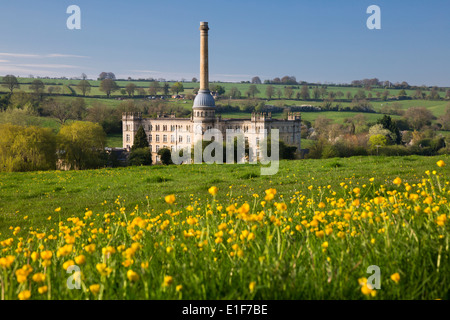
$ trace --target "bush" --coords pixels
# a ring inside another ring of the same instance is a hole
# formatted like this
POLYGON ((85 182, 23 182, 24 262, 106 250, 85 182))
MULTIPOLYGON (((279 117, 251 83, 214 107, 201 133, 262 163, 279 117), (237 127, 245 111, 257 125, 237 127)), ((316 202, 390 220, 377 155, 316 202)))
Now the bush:
POLYGON ((32 126, 27 127, 8 124, 0 124, 0 171, 21 171, 44 170, 50 170, 55 169, 56 163, 56 141, 55 136, 51 129, 32 126))
POLYGON ((339 156, 339 153, 337 149, 334 145, 327 145, 323 148, 322 153, 322 158, 325 159, 330 158, 334 158, 339 156))
POLYGON ((132 151, 131 152, 128 161, 129 165, 133 166, 150 165, 152 164, 152 160, 151 153, 149 148, 138 148, 132 151))
POLYGON ((163 148, 158 151, 158 154, 160 157, 162 164, 167 165, 173 164, 171 156, 171 151, 167 148, 163 148))

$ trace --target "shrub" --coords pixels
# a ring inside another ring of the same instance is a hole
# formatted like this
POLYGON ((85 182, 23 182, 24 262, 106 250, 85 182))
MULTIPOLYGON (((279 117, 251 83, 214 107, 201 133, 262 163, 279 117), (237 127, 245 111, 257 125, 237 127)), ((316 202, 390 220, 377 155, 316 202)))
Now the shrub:
POLYGON ((133 166, 150 165, 152 164, 151 152, 150 152, 149 148, 138 148, 132 151, 131 152, 128 161, 129 165, 133 166))

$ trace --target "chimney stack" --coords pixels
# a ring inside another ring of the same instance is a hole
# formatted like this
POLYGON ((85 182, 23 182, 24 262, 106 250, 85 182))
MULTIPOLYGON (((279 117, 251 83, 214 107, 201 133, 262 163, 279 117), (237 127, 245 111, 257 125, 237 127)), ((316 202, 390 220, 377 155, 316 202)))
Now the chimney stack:
POLYGON ((209 28, 208 26, 208 22, 200 22, 200 86, 200 90, 209 90, 209 78, 208 57, 208 32, 209 28))

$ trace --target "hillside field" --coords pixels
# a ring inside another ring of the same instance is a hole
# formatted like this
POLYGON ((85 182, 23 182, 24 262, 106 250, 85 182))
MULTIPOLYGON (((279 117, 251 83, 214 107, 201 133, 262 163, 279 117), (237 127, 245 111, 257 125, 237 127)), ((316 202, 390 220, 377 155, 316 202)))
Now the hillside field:
POLYGON ((2 297, 16 299, 30 295, 31 299, 326 299, 449 299, 450 278, 449 225, 450 211, 449 198, 450 156, 436 157, 357 157, 342 159, 281 161, 278 173, 272 176, 260 175, 260 165, 194 165, 135 167, 78 171, 57 172, 0 173, 0 226, 2 297), (78 265, 81 269, 81 290, 67 290, 68 265, 78 265), (372 265, 380 266, 381 274, 381 289, 377 290, 370 286, 366 269, 372 265))

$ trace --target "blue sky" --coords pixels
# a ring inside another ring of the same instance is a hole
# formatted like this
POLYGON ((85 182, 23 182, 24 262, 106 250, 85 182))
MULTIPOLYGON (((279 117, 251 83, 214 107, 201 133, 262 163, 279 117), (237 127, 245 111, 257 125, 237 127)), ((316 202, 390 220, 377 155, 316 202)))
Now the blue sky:
POLYGON ((0 6, 0 26, 2 33, 0 44, 0 76, 7 74, 45 76, 79 76, 82 72, 95 79, 101 71, 114 72, 117 77, 131 77, 175 79, 199 77, 199 21, 208 21, 210 26, 210 80, 233 81, 249 80, 258 75, 262 80, 289 75, 308 82, 327 82, 344 83, 357 79, 377 77, 381 80, 404 81, 414 85, 431 85, 450 86, 450 20, 448 16, 450 0, 415 1, 345 0, 340 1, 262 0, 193 1, 166 0, 152 1, 63 0, 43 1, 21 0, 8 1, 2 0, 0 6), (374 4, 381 8, 381 30, 370 30, 366 27, 367 7, 374 4), (67 30, 67 7, 74 4, 81 8, 81 30, 67 30))

